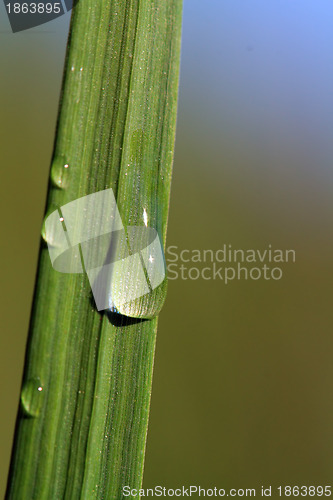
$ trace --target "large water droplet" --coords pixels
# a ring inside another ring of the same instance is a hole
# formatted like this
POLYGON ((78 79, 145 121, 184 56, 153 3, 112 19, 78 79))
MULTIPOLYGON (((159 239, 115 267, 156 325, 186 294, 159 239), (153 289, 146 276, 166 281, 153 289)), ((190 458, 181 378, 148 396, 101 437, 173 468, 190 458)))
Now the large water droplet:
POLYGON ((70 167, 64 156, 56 156, 53 161, 51 167, 51 179, 54 185, 59 188, 63 189, 67 187, 70 174, 70 167))
MULTIPOLYGON (((93 243, 100 250, 104 248, 103 252, 106 256, 102 266, 92 265, 93 260, 88 258, 85 261, 88 276, 98 310, 108 309, 113 312, 134 318, 152 318, 158 315, 163 305, 166 295, 167 282, 165 260, 162 246, 157 231, 153 228, 138 226, 128 226, 126 231, 121 230, 99 238, 98 242, 93 243)), ((89 257, 89 252, 95 259, 96 253, 90 241, 82 245, 83 256, 89 257)))
POLYGON ((39 378, 37 377, 35 378, 31 378, 24 382, 21 393, 21 406, 24 412, 27 416, 32 418, 38 416, 43 403, 44 391, 43 387, 39 378))
POLYGON ((133 226, 127 228, 127 239, 129 243, 132 262, 128 262, 128 258, 123 260, 120 265, 121 278, 120 282, 114 281, 111 284, 109 300, 110 300, 111 310, 113 304, 114 311, 126 316, 134 318, 145 318, 149 319, 158 315, 165 301, 167 289, 166 267, 163 249, 160 239, 156 230, 152 228, 146 227, 133 226))
MULTIPOLYGON (((151 290, 146 294, 136 299, 131 299, 126 302, 115 303, 111 300, 112 305, 109 310, 112 312, 120 314, 131 318, 146 319, 151 319, 155 317, 160 313, 166 297, 167 291, 167 281, 166 279, 156 288, 151 290)), ((126 301, 126 294, 123 296, 126 301)))

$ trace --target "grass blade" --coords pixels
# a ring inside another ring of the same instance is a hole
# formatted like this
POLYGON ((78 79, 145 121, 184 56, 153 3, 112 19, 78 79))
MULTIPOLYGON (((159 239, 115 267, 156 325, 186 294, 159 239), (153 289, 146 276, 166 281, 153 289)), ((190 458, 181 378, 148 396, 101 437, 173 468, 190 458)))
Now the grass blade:
MULTIPOLYGON (((45 241, 41 248, 16 432, 7 492, 7 499, 47 499, 54 498, 77 499, 122 498, 122 486, 141 487, 157 324, 157 318, 142 320, 114 314, 99 314, 93 304, 89 282, 85 274, 62 274, 52 268, 45 241)), ((80 0, 73 12, 47 204, 47 214, 80 197, 109 188, 113 188, 124 225, 143 225, 144 209, 150 225, 156 229, 165 244, 175 129, 180 46, 181 2, 177 0, 103 0, 99 2, 80 0)), ((147 307, 155 308, 155 314, 164 300, 165 288, 160 287, 147 307)), ((49 239, 44 227, 43 236, 49 239)))

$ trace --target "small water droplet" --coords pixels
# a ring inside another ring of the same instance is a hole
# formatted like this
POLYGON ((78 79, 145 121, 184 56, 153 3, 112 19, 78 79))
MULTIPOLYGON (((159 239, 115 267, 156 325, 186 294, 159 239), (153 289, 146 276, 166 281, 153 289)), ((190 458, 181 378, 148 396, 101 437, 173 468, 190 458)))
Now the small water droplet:
POLYGON ((40 412, 42 405, 44 397, 44 389, 39 378, 38 377, 34 378, 31 378, 24 382, 21 393, 21 406, 25 414, 29 417, 33 418, 38 416, 40 412))
POLYGON ((51 171, 51 179, 54 185, 62 190, 68 186, 68 181, 70 173, 70 168, 68 163, 63 156, 56 156, 52 162, 51 171))
POLYGON ((44 219, 41 231, 41 235, 43 239, 45 242, 54 246, 58 246, 57 241, 57 235, 54 231, 50 231, 50 229, 47 230, 45 222, 49 215, 50 215, 55 212, 57 213, 59 208, 56 204, 51 204, 48 208, 46 213, 44 219))

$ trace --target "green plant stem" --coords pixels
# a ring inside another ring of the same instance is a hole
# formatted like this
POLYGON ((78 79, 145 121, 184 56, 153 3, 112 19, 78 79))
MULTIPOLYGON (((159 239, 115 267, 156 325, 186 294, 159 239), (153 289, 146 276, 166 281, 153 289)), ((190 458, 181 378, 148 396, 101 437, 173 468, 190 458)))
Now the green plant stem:
MULTIPOLYGON (((144 321, 117 315, 100 314, 95 308, 86 274, 62 274, 52 268, 46 245, 43 241, 41 248, 17 424, 6 498, 18 500, 83 499, 118 499, 123 497, 122 487, 141 488, 157 324, 157 318, 144 321)), ((77 198, 108 188, 113 188, 125 224, 136 224, 142 207, 149 206, 150 225, 157 229, 165 243, 175 133, 181 26, 181 0, 80 0, 73 11, 47 204, 47 214, 77 198)))

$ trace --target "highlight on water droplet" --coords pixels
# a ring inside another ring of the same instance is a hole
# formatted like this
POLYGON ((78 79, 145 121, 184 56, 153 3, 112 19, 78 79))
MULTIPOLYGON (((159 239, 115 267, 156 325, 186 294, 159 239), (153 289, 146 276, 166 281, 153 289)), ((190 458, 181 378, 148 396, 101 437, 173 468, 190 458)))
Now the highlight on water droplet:
POLYGON ((64 156, 56 156, 53 161, 51 167, 51 179, 53 184, 60 189, 64 189, 68 186, 68 182, 70 173, 70 167, 64 156))
POLYGON ((33 418, 38 416, 40 412, 43 403, 44 393, 44 389, 39 378, 35 377, 36 378, 30 378, 23 383, 21 394, 21 407, 24 412, 26 416, 33 418))
POLYGON ((148 227, 148 216, 146 208, 144 208, 143 211, 143 220, 146 227, 148 227))

